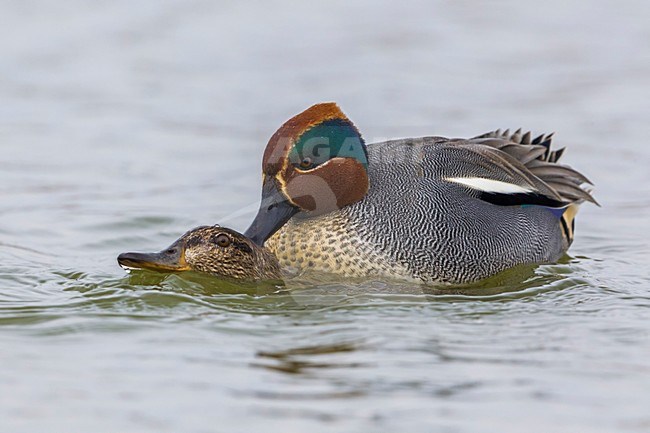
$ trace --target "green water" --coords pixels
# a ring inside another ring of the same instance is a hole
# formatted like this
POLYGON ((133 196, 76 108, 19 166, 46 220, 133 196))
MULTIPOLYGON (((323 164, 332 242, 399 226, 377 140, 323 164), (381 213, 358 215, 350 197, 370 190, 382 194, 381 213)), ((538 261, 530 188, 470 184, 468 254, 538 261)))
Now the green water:
POLYGON ((650 431, 650 147, 646 143, 650 134, 650 7, 644 2, 512 2, 371 2, 298 5, 288 1, 249 4, 205 1, 91 2, 76 0, 62 4, 40 1, 0 2, 0 331, 0 432, 286 432, 290 431, 519 432, 650 431), (568 255, 558 264, 518 268, 473 287, 450 291, 379 281, 344 281, 322 278, 291 281, 288 288, 263 287, 241 288, 198 275, 125 274, 114 259, 125 250, 159 250, 196 225, 220 223, 243 231, 252 219, 259 199, 261 153, 269 137, 284 120, 315 102, 336 99, 370 142, 397 137, 429 135, 471 136, 491 129, 522 126, 538 132, 556 131, 557 144, 568 146, 565 161, 591 177, 601 208, 585 205, 578 216, 576 240, 568 255))

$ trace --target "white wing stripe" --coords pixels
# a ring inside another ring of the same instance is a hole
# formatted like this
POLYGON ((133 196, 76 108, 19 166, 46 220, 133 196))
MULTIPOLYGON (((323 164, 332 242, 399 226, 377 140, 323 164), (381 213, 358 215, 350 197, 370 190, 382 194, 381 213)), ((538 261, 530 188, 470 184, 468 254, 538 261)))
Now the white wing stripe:
POLYGON ((512 194, 525 193, 530 193, 534 191, 533 189, 515 184, 492 179, 476 177, 456 177, 454 178, 445 178, 446 181, 452 182, 464 185, 474 189, 490 193, 512 194))

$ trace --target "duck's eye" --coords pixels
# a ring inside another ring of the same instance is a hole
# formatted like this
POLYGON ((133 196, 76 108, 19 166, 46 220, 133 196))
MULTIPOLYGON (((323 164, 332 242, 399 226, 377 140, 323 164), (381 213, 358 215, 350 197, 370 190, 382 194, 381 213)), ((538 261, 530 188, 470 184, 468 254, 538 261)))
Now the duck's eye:
POLYGON ((307 169, 312 168, 313 166, 313 161, 310 157, 306 157, 301 160, 300 165, 299 163, 300 168, 307 169))
POLYGON ((215 241, 218 246, 223 247, 227 247, 231 242, 230 238, 225 234, 221 234, 217 236, 215 241))

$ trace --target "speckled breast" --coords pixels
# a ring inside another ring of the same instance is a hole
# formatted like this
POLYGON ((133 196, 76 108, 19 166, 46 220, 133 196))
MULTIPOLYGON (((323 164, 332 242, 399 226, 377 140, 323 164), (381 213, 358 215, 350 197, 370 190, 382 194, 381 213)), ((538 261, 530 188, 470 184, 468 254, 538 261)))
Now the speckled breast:
POLYGON ((413 279, 412 273, 404 266, 393 262, 393 260, 365 239, 359 236, 354 222, 341 210, 315 218, 305 218, 295 217, 265 243, 266 247, 276 255, 282 267, 298 273, 313 271, 331 273, 349 277, 391 277, 403 279, 413 279))

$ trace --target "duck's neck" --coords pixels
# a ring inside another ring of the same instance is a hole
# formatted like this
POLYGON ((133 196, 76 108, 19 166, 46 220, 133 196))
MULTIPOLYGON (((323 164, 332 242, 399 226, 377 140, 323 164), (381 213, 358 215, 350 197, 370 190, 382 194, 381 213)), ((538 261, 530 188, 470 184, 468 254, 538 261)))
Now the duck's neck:
POLYGON ((268 249, 264 247, 260 247, 256 249, 256 269, 258 272, 258 279, 265 280, 282 280, 282 273, 280 265, 276 256, 268 249))

